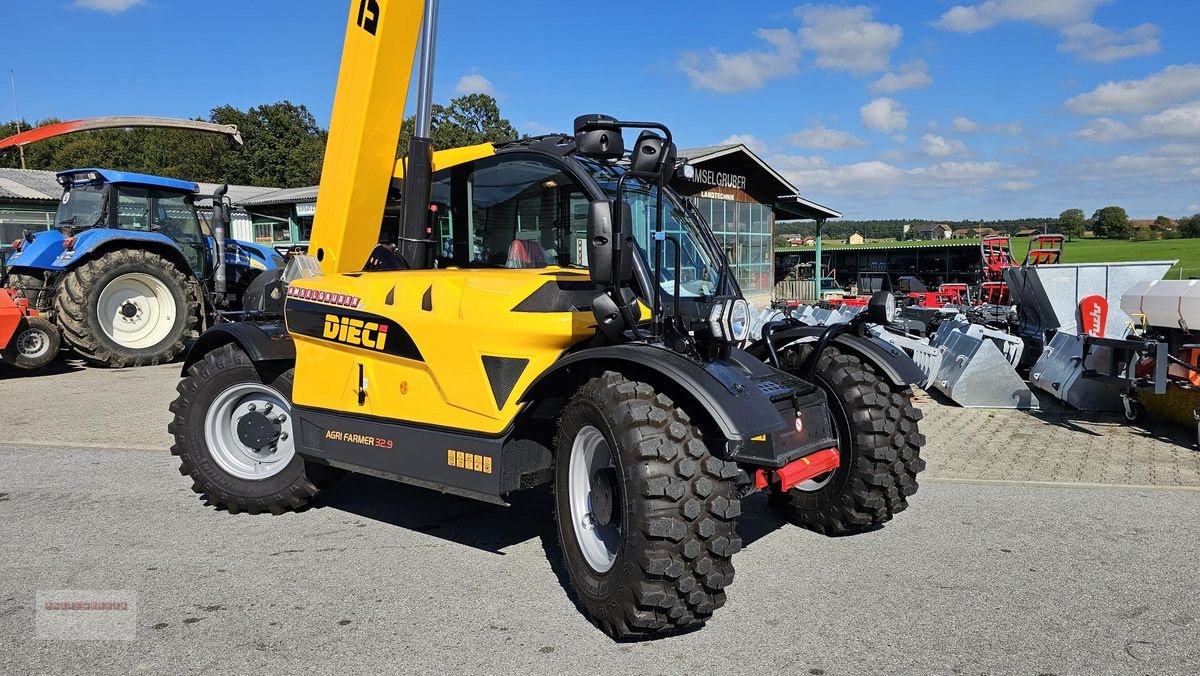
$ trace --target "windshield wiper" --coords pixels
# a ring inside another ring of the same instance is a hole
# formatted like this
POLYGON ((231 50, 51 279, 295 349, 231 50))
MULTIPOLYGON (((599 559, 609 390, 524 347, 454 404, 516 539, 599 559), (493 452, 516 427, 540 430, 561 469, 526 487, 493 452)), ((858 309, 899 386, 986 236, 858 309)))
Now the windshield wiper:
POLYGON ((58 222, 58 225, 74 225, 77 221, 77 216, 73 216, 69 218, 58 222))

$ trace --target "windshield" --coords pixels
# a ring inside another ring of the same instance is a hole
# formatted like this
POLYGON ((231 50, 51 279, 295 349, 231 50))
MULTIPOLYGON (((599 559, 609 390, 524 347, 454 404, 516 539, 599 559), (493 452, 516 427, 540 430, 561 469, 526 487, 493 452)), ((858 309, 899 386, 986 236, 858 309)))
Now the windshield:
MULTIPOLYGON (((668 190, 663 205, 663 232, 679 241, 680 295, 684 297, 705 297, 715 295, 720 281, 720 263, 704 245, 699 225, 692 220, 672 192, 668 190)), ((653 239, 656 228, 656 208, 658 188, 639 179, 630 179, 625 182, 623 192, 624 199, 631 207, 635 240, 647 266, 653 275, 653 239)), ((585 158, 577 158, 609 197, 615 197, 618 179, 625 172, 623 167, 602 164, 585 158)), ((663 244, 663 264, 658 282, 667 294, 674 292, 677 249, 669 240, 663 244)))
POLYGON ((60 226, 89 227, 96 225, 103 220, 105 201, 104 186, 99 184, 90 184, 68 188, 64 193, 57 208, 56 219, 56 224, 60 226))

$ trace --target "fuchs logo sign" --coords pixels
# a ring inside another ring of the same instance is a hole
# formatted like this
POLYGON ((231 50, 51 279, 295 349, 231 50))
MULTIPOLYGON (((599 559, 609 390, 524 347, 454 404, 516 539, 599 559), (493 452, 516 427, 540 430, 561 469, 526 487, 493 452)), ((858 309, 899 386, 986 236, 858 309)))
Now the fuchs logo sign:
POLYGON ((384 352, 388 335, 388 325, 379 323, 330 314, 325 314, 324 321, 323 338, 355 346, 359 346, 384 352))
POLYGON ((1080 320, 1080 326, 1083 333, 1090 336, 1101 338, 1105 337, 1108 311, 1108 301, 1104 296, 1093 295, 1084 298, 1079 304, 1080 320))
POLYGON ((287 292, 288 297, 347 308, 358 308, 362 306, 361 298, 355 296, 289 286, 287 292))

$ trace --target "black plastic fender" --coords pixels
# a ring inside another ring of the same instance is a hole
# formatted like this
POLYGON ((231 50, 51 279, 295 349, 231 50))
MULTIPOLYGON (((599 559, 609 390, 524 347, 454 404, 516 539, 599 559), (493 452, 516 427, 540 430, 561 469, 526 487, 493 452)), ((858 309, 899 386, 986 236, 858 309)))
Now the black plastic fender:
POLYGON ((183 364, 181 375, 186 376, 189 368, 195 363, 203 359, 204 355, 224 345, 232 343, 238 345, 254 362, 288 360, 295 361, 295 345, 282 320, 267 322, 233 322, 216 324, 204 332, 192 346, 188 352, 183 364))
MULTIPOLYGON (((909 355, 902 350, 872 336, 862 336, 848 331, 835 337, 829 342, 843 352, 852 354, 873 367, 885 378, 895 386, 902 387, 919 383, 925 380, 925 375, 909 355)), ((801 325, 774 332, 770 337, 777 350, 781 349, 799 340, 818 337, 829 327, 819 326, 805 326, 801 325)), ((761 359, 767 359, 766 344, 759 340, 749 348, 748 352, 761 359)))
POLYGON ((814 385, 771 367, 743 352, 735 350, 729 358, 707 361, 693 359, 664 347, 642 343, 628 344, 584 349, 562 358, 538 377, 522 396, 522 401, 534 402, 568 396, 567 386, 580 381, 592 371, 615 370, 658 383, 669 383, 695 402, 712 421, 726 439, 723 451, 724 459, 760 466, 777 467, 821 449, 836 445, 824 393, 814 385), (796 421, 803 417, 803 426, 796 421))

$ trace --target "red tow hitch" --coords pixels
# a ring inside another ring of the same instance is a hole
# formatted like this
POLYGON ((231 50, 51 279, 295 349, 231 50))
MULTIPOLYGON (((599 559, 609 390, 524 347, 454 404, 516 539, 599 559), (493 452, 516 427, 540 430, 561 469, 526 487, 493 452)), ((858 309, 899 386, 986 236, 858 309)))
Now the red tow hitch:
POLYGON ((777 470, 770 470, 758 469, 755 474, 755 489, 760 490, 766 488, 773 482, 777 482, 781 491, 785 492, 797 485, 838 468, 840 464, 840 455, 837 448, 829 448, 808 455, 791 462, 777 470))

